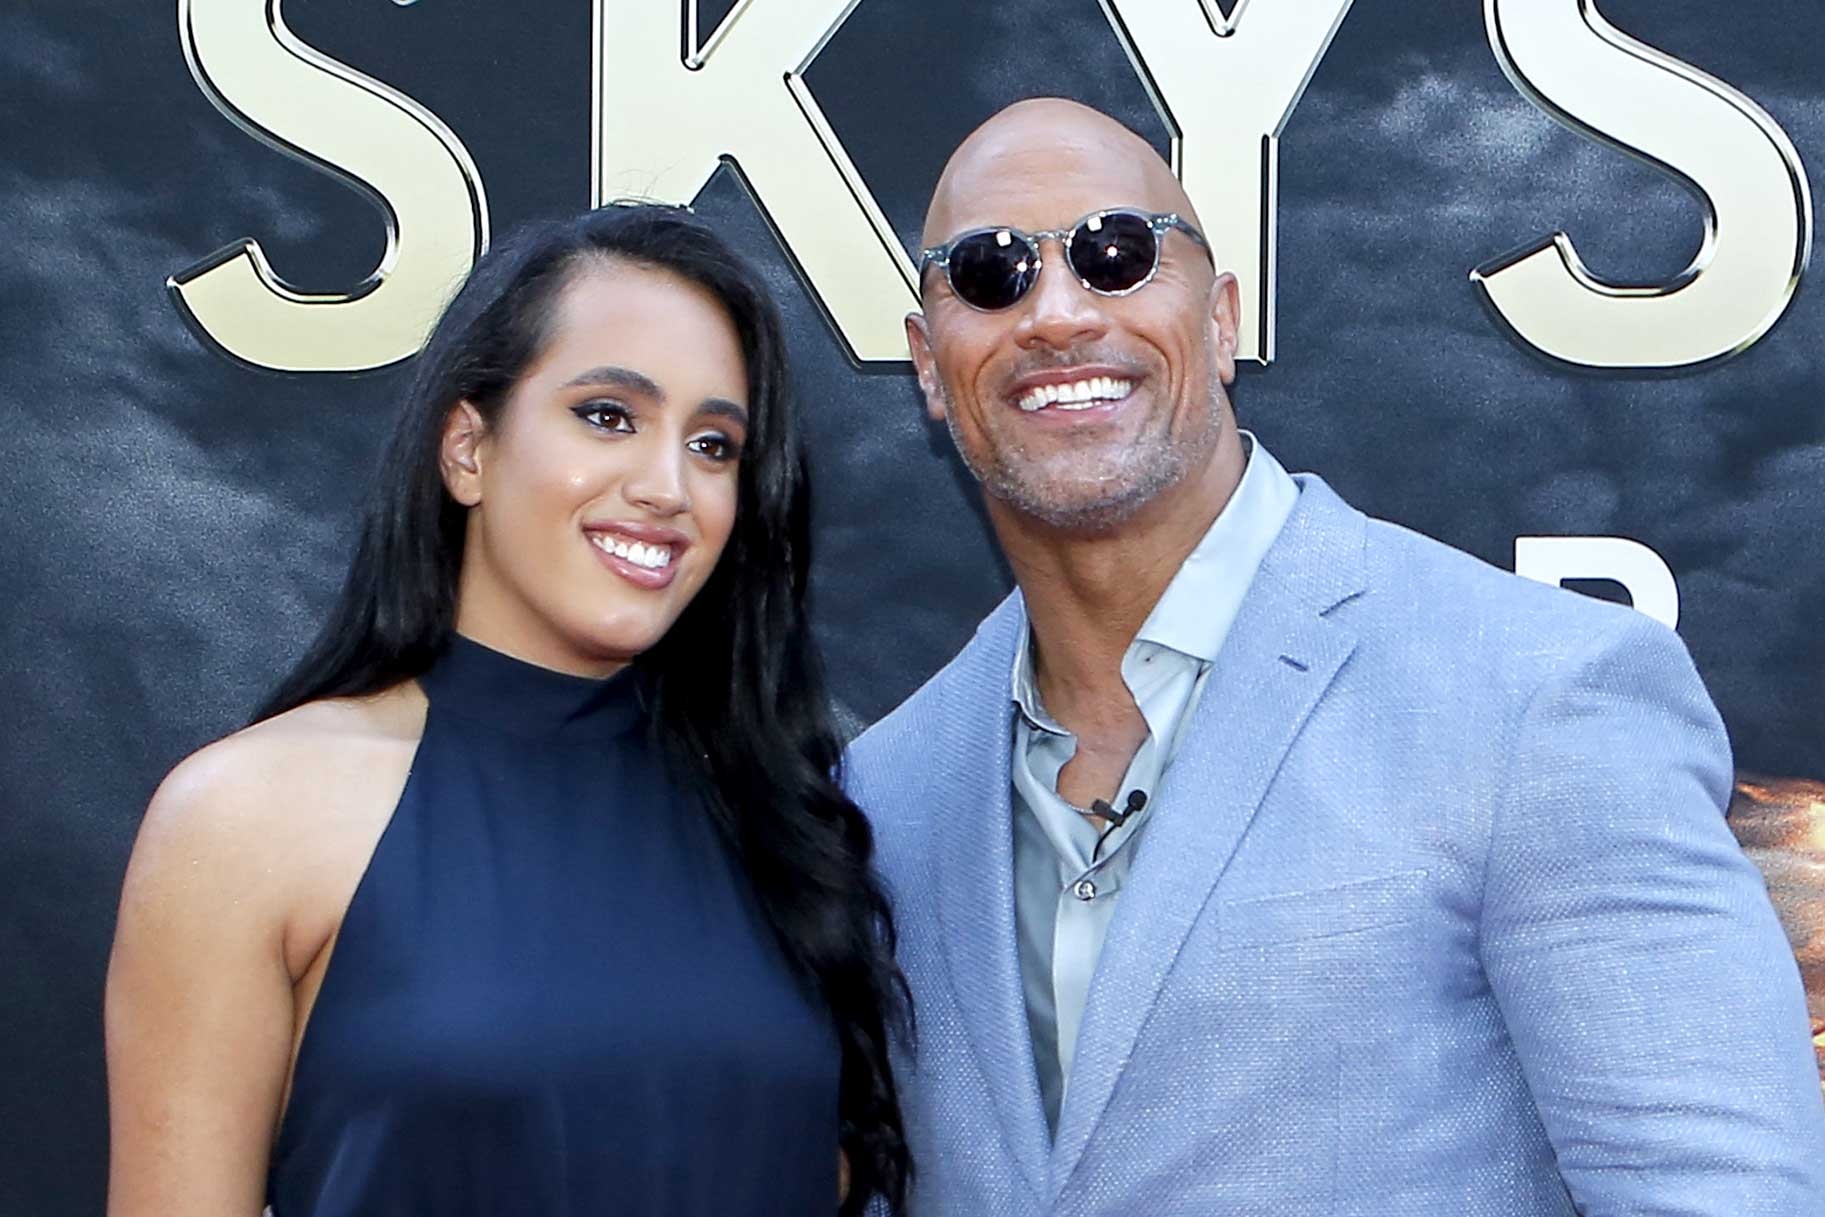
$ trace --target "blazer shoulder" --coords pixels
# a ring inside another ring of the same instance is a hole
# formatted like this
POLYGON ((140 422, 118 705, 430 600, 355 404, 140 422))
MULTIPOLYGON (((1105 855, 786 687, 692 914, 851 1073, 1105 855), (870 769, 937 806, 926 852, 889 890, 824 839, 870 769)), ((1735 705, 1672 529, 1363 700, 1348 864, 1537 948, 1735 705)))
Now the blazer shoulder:
POLYGON ((1365 534, 1365 555, 1373 601, 1381 617, 1429 623, 1428 634, 1455 636, 1461 648, 1489 647, 1518 657, 1583 653, 1599 640, 1641 632, 1660 633, 1677 640, 1669 628, 1626 605, 1601 600, 1516 574, 1448 544, 1387 521, 1368 518, 1365 534))
POLYGON ((1630 631, 1642 622, 1671 636, 1671 631, 1632 609, 1526 578, 1410 528, 1359 512, 1315 474, 1299 474, 1302 500, 1268 563, 1286 581, 1321 588, 1317 603, 1340 602, 1365 635, 1387 644, 1408 645, 1473 666, 1478 658, 1497 665, 1515 657, 1580 651, 1596 637, 1630 631))

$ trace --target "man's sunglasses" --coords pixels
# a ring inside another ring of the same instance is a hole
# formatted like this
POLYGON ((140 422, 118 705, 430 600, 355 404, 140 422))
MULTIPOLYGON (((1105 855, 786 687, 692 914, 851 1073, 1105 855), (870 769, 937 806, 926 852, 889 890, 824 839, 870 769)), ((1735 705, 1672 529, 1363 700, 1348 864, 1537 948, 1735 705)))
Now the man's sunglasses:
POLYGON ((981 311, 997 311, 1014 305, 1032 289, 1041 271, 1040 243, 1050 238, 1062 243, 1066 262, 1082 286, 1092 292, 1108 296, 1124 296, 1146 285, 1159 269, 1161 238, 1173 228, 1184 232, 1209 254, 1208 242, 1196 228, 1176 215, 1123 208, 1094 211, 1064 230, 1029 233, 1006 227, 970 229, 943 245, 922 250, 919 261, 920 279, 930 265, 945 270, 952 292, 967 305, 981 311))

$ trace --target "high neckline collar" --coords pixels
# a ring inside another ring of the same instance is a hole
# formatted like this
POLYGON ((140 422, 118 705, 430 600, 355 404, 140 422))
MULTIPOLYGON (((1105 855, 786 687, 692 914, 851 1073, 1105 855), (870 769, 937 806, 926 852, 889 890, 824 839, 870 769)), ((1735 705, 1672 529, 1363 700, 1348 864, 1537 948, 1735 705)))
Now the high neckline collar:
POLYGON ((493 649, 470 638, 453 634, 443 653, 419 681, 435 713, 453 713, 513 735, 534 738, 598 739, 628 732, 646 717, 640 678, 631 666, 608 678, 590 678, 545 668, 493 649))

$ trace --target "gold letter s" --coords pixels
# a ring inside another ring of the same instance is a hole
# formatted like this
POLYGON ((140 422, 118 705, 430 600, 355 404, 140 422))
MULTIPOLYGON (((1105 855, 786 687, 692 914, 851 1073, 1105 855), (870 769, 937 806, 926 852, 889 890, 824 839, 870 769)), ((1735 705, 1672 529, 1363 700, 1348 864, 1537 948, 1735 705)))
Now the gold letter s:
POLYGON ((385 216, 387 243, 380 263, 366 281, 347 294, 308 295, 290 288, 274 274, 256 240, 241 239, 167 281, 200 330, 231 355, 261 367, 286 371, 355 371, 382 367, 417 353, 447 299, 488 243, 488 217, 480 175, 462 144, 441 120, 408 97, 304 45, 283 22, 279 0, 178 0, 179 29, 187 59, 199 87, 224 114, 262 141, 347 181, 374 202, 385 216))
POLYGON ((1597 280, 1562 231, 1471 273, 1488 301, 1521 339, 1553 358, 1596 368, 1677 368, 1725 358, 1749 348, 1769 330, 1789 305, 1810 257, 1812 219, 1808 184, 1797 151, 1772 118, 1736 89, 1623 34, 1598 14, 1594 0, 1484 0, 1489 37, 1501 66, 1521 93, 1564 124, 1668 171, 1692 188, 1705 207, 1705 240, 1687 270, 1667 285, 1623 286, 1597 280))

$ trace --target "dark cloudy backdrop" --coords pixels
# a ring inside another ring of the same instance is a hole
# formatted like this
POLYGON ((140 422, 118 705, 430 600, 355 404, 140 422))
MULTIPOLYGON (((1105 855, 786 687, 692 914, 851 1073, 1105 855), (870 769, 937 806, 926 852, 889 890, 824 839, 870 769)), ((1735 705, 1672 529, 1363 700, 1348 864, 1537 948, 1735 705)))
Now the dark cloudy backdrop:
MULTIPOLYGON (((307 288, 336 289, 365 275, 381 250, 376 216, 351 191, 258 145, 212 110, 187 75, 170 6, 13 0, 0 15, 0 529, 0 640, 7 678, 0 723, 0 1214, 87 1215, 100 1210, 106 1139, 98 1004, 115 897, 139 812, 161 773, 185 752, 236 725, 309 634, 345 559, 355 504, 400 375, 285 377, 242 370, 201 347, 164 296, 162 280, 234 238, 258 235, 282 275, 307 288)), ((1497 333, 1465 279, 1470 266, 1562 227, 1598 273, 1631 280, 1671 275, 1687 263, 1701 236, 1698 207, 1668 179, 1558 127, 1514 94, 1489 53, 1475 0, 1364 0, 1347 20, 1281 142, 1279 361, 1240 386, 1244 418, 1290 467, 1319 469, 1354 503, 1509 565, 1516 534, 1621 534, 1647 541, 1678 575, 1685 636, 1731 728, 1742 766, 1764 772, 1825 778, 1821 528, 1825 523, 1825 306, 1811 284, 1771 337, 1728 365, 1685 377, 1598 378, 1547 366, 1497 333)), ((1008 585, 965 477, 921 412, 909 375, 852 370, 734 183, 719 181, 699 205, 768 267, 792 325, 819 467, 818 615, 840 699, 858 721, 879 716, 949 656, 1008 585)), ((998 105, 1030 93, 1065 93, 1108 109, 1163 144, 1163 133, 1094 0, 866 0, 808 74, 813 89, 909 247, 948 147, 998 105)), ((483 172, 496 227, 587 203, 588 0, 500 5, 481 0, 289 0, 285 12, 305 40, 420 99, 462 136, 483 172)), ((1604 11, 1620 27, 1738 85, 1776 116, 1813 169, 1825 162, 1825 44, 1810 0, 1766 0, 1721 20, 1700 0, 1606 0, 1604 11)))

